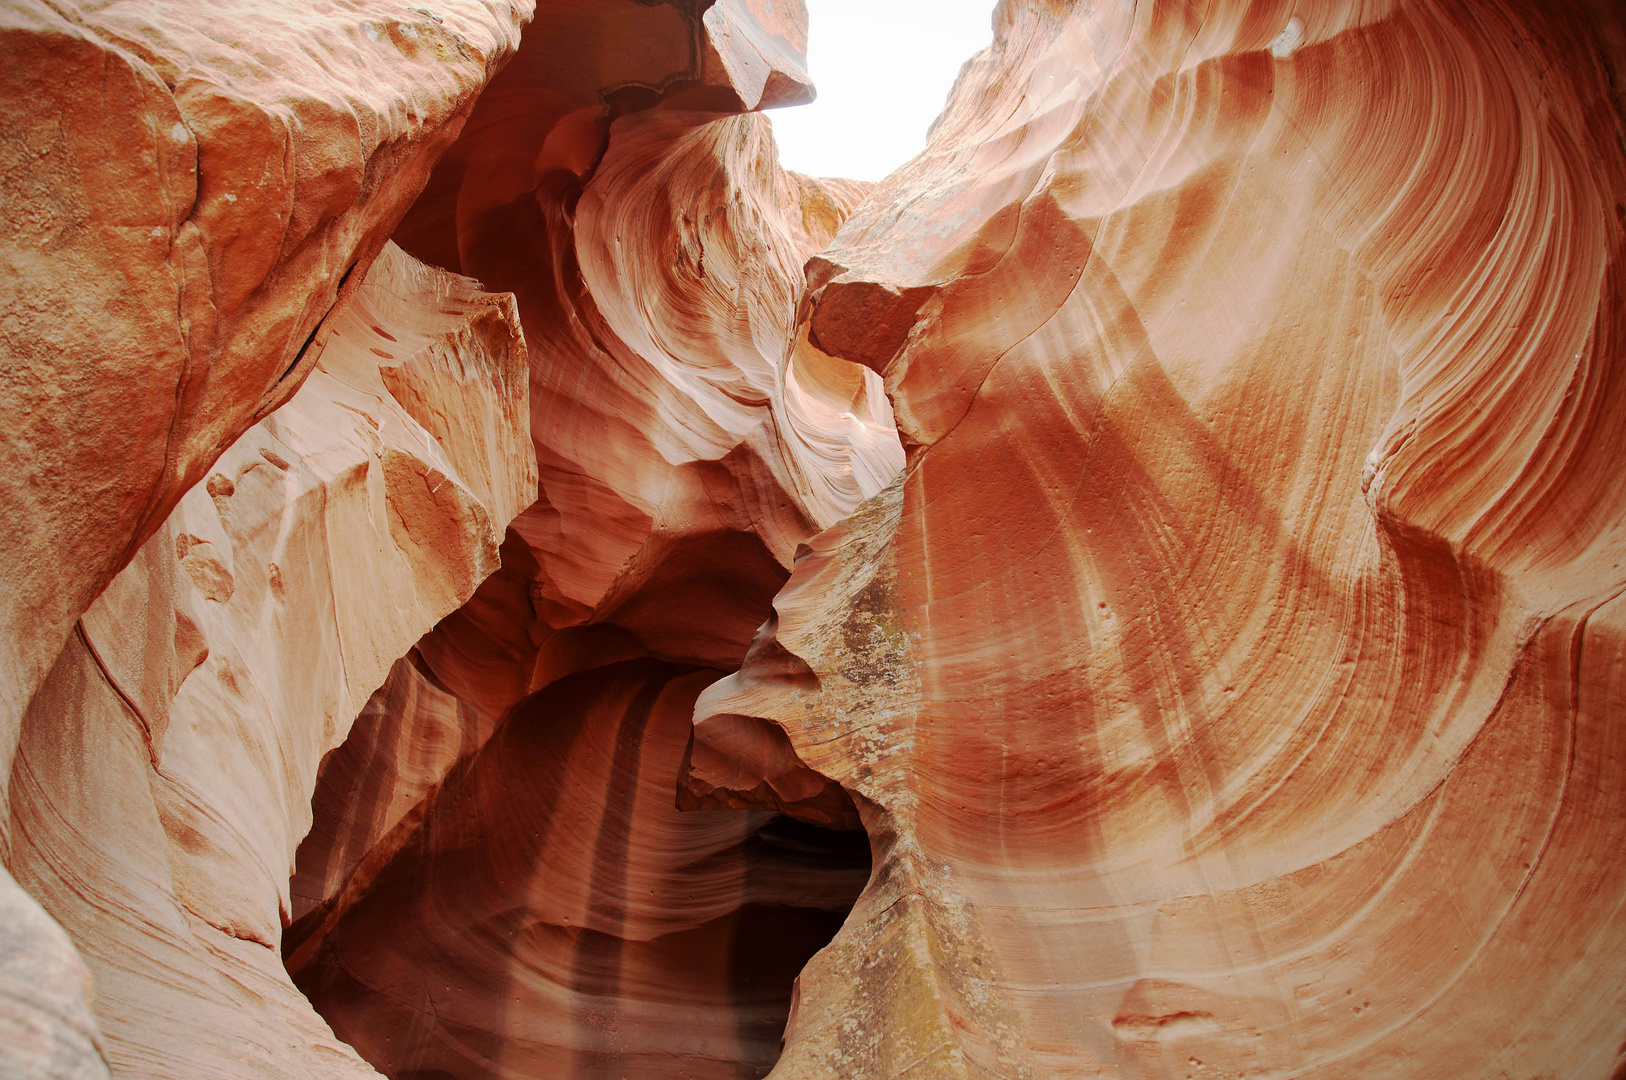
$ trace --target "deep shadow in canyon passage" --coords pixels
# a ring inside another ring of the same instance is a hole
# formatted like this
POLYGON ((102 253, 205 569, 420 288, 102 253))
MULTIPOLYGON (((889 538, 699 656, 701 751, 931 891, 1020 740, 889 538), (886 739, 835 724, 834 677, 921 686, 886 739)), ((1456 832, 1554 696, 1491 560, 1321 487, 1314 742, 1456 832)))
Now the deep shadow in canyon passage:
MULTIPOLYGON (((720 672, 645 658, 600 666, 565 677, 529 697, 353 870, 343 891, 290 926, 283 947, 296 983, 343 1039, 394 1080, 454 1077, 737 1078, 763 1076, 776 1060, 796 977, 809 958, 832 938, 870 875, 869 846, 863 832, 836 833, 762 811, 677 811, 674 797, 696 697, 720 672)), ((318 819, 312 836, 330 835, 344 826, 318 819)), ((351 738, 404 746, 368 735, 360 722, 351 738)))
POLYGON ((764 1075, 776 1062, 798 972, 835 934, 871 875, 866 834, 829 832, 760 810, 677 810, 676 801, 698 693, 740 664, 803 544, 884 486, 903 463, 891 412, 875 372, 812 351, 796 321, 805 260, 830 241, 864 186, 792 177, 778 168, 768 120, 745 111, 810 96, 800 72, 800 13, 767 20, 791 52, 751 60, 776 66, 763 84, 741 92, 729 72, 745 39, 727 28, 767 13, 742 5, 566 0, 544 6, 393 234, 407 252, 515 297, 531 366, 529 430, 538 468, 537 499, 510 524, 498 571, 398 663, 317 780, 311 832, 297 855, 283 955, 292 978, 341 1038, 394 1080, 514 1077, 739 1079, 764 1075))

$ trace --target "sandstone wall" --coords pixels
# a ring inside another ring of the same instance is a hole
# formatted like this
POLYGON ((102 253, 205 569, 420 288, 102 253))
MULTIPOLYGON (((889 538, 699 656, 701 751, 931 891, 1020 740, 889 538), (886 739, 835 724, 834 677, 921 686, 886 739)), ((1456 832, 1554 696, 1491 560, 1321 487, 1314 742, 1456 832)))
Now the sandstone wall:
POLYGON ((9 556, 0 853, 25 893, 0 874, 0 1066, 25 1075, 515 1077, 1471 1078, 1620 1080, 1626 1073, 1626 663, 1625 114, 1626 20, 1616 4, 1442 0, 1002 0, 991 47, 967 63, 923 154, 877 186, 785 173, 761 109, 808 100, 805 10, 787 0, 543 0, 519 3, 270 12, 126 3, 8 10, 5 205, 16 217, 0 331, 10 353, 5 504, 25 526, 9 556))
POLYGON ((314 363, 310 337, 340 295, 359 283, 442 152, 456 138, 480 90, 515 49, 528 0, 451 0, 428 10, 380 4, 348 5, 20 0, 0 11, 2 199, 8 220, 0 263, 0 340, 12 373, 0 387, 0 475, 14 535, 0 556, 8 597, 0 612, 0 773, 8 768, 23 710, 80 616, 229 444, 293 395, 314 363))
POLYGON ((811 341, 883 374, 910 457, 904 479, 809 545, 744 668, 699 699, 692 790, 817 816, 818 776, 851 791, 877 848, 877 874, 835 942, 807 970, 776 1077, 1005 1076, 1618 1077, 1626 976, 1619 842, 1626 819, 1621 773, 1626 397, 1620 375, 1626 143, 1622 142, 1620 10, 1597 5, 1008 3, 999 7, 997 42, 966 67, 925 153, 874 191, 809 267, 811 341))
POLYGON ((661 6, 563 4, 542 13, 397 234, 411 250, 515 292, 532 350, 532 434, 541 471, 540 498, 513 524, 500 571, 397 666, 317 785, 317 826, 298 853, 302 911, 283 942, 290 970, 338 1031, 385 1073, 526 1076, 541 1072, 712 1076, 761 1075, 775 1060, 797 970, 829 938, 869 874, 862 833, 831 837, 766 813, 681 814, 674 804, 695 694, 739 663, 800 543, 884 486, 903 463, 878 375, 815 351, 796 331, 803 260, 828 242, 866 186, 787 175, 777 165, 768 121, 739 111, 800 87, 800 30, 791 5, 715 5, 702 13, 661 6), (743 39, 773 68, 756 100, 737 53, 743 39))
POLYGON ((903 463, 887 403, 875 374, 802 348, 791 354, 804 259, 827 243, 864 186, 791 176, 778 168, 766 118, 740 109, 806 99, 805 16, 800 4, 653 5, 562 0, 540 10, 515 59, 494 81, 396 235, 419 257, 514 292, 534 350, 532 431, 542 475, 540 498, 514 525, 536 565, 527 582, 508 575, 488 588, 491 604, 512 609, 527 592, 535 613, 525 639, 474 610, 425 640, 418 652, 448 688, 494 715, 540 686, 531 678, 540 644, 560 628, 610 620, 635 634, 652 653, 677 662, 732 667, 742 654, 801 541, 883 486, 903 463), (756 98, 748 68, 780 90, 756 98))

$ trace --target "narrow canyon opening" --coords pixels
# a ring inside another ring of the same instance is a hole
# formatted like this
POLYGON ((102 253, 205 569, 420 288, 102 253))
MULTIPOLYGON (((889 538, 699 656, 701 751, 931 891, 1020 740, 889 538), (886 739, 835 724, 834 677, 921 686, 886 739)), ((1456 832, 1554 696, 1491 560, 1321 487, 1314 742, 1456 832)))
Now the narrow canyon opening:
MULTIPOLYGON (((871 876, 870 844, 863 830, 836 832, 779 814, 775 800, 682 797, 699 693, 741 667, 804 543, 888 484, 903 464, 894 419, 878 373, 810 345, 800 310, 804 261, 827 244, 870 185, 795 176, 780 169, 768 120, 741 107, 727 58, 695 43, 739 32, 758 44, 798 30, 730 5, 610 2, 556 4, 559 23, 534 22, 393 234, 411 256, 513 295, 529 354, 536 497, 505 532, 499 568, 402 658, 321 767, 290 885, 283 957, 292 979, 338 1036, 394 1080, 514 1076, 738 1078, 766 1075, 777 1059, 799 972, 836 934, 871 876)), ((762 106, 810 98, 792 63, 760 88, 762 106)))
MULTIPOLYGON (((656 0, 428 0, 295 4, 16 0, 0 20, 4 121, 0 246, 0 445, 8 543, 0 546, 0 950, 0 1075, 71 1080, 759 1080, 1128 1077, 1626 1078, 1626 482, 1626 9, 1617 1, 1000 0, 920 152, 897 168, 838 180, 784 166, 767 111, 811 102, 809 16, 840 6, 864 16, 869 75, 893 77, 961 4, 943 0, 878 32, 874 0, 656 0)), ((856 95, 863 119, 903 107, 880 89, 856 95)))

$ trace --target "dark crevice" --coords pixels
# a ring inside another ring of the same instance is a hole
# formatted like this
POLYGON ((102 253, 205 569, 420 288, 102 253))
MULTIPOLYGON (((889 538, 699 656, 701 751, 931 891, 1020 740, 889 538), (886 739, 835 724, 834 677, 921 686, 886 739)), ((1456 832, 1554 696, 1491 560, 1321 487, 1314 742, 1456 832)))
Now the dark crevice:
MULTIPOLYGON (((870 847, 864 831, 832 831, 759 810, 678 812, 672 803, 696 696, 719 672, 644 658, 608 664, 562 678, 514 707, 481 747, 462 751, 444 778, 382 848, 383 864, 353 874, 347 890, 307 877, 294 888, 315 905, 289 933, 283 950, 292 977, 337 1033, 385 1075, 400 1080, 542 1075, 575 1078, 682 1076, 739 1080, 764 1076, 776 1063, 798 973, 837 933, 870 876, 870 847)), ((389 756, 415 743, 409 696, 386 689, 331 760, 345 762, 351 798, 318 797, 311 836, 326 844, 368 818, 388 796, 389 756)), ((301 850, 308 868, 322 864, 318 853, 301 850)))

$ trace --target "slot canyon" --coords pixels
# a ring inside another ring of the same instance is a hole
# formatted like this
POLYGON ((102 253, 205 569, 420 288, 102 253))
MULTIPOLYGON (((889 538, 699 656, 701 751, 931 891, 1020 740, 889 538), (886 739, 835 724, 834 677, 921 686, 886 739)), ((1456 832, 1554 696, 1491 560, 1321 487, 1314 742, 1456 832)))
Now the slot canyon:
POLYGON ((781 167, 771 114, 814 101, 802 0, 7 0, 0 8, 0 506, 0 1079, 310 1080, 1626 1080, 1626 6, 1595 0, 989 0, 992 43, 965 62, 921 153, 879 182, 803 175, 781 167))

